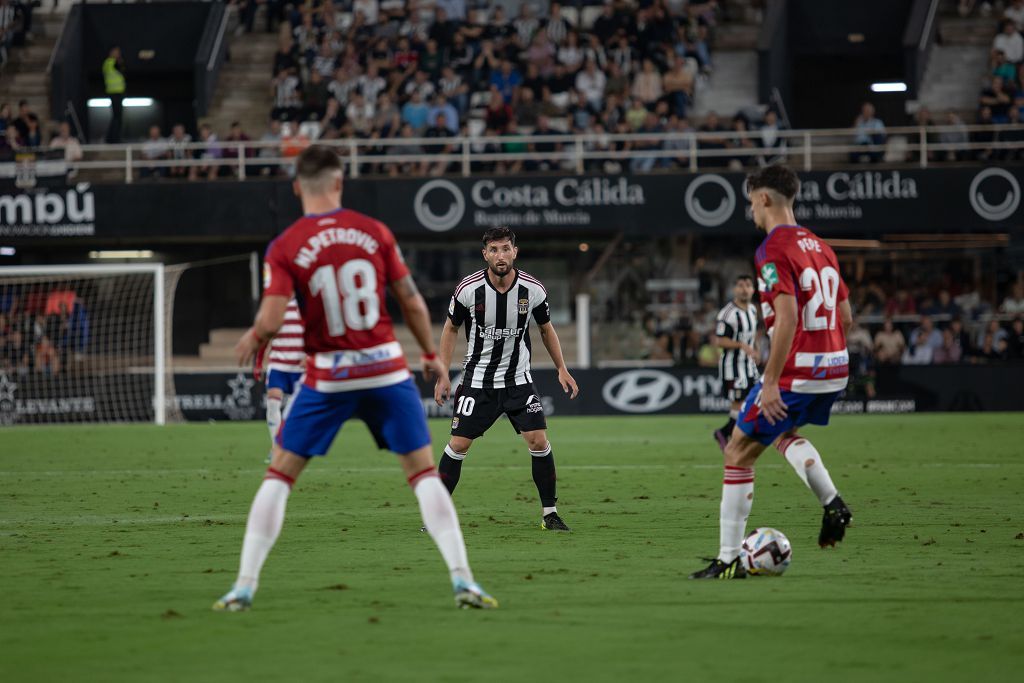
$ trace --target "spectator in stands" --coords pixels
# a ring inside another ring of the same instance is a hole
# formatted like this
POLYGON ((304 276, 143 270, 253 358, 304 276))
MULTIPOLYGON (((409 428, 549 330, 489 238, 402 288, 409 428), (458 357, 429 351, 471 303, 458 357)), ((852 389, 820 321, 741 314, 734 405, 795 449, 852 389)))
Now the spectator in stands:
POLYGON ((501 63, 499 71, 492 71, 490 79, 490 86, 496 88, 501 94, 504 100, 508 104, 512 104, 518 87, 522 80, 522 76, 515 68, 513 64, 509 59, 504 59, 501 63))
POLYGON ((533 16, 533 8, 530 2, 521 2, 519 14, 516 19, 512 21, 512 27, 514 31, 513 40, 517 42, 520 49, 524 48, 529 44, 532 37, 539 27, 539 20, 533 16))
POLYGON ((1009 109, 1013 103, 1015 94, 1001 77, 996 76, 992 78, 989 86, 983 89, 979 97, 979 105, 983 108, 987 107, 990 111, 992 123, 1004 123, 1008 122, 1009 109))
POLYGON ((584 51, 579 42, 579 35, 575 32, 570 32, 564 44, 559 47, 557 51, 557 59, 559 63, 565 66, 567 71, 571 74, 578 72, 584 62, 585 55, 584 51))
POLYGON ((771 150, 771 152, 763 153, 757 157, 758 164, 763 167, 772 164, 785 162, 787 145, 786 139, 780 135, 781 128, 775 110, 769 109, 765 114, 764 120, 758 130, 759 136, 759 146, 765 149, 771 150))
POLYGON ((932 362, 936 364, 949 364, 962 362, 962 349, 956 339, 952 330, 948 328, 942 331, 942 345, 933 352, 932 362))
POLYGON ((604 73, 597 68, 597 64, 592 60, 588 60, 582 70, 578 72, 575 78, 575 86, 577 90, 583 93, 589 103, 597 109, 601 109, 607 78, 604 73))
MULTIPOLYGON (((183 161, 191 157, 191 151, 186 148, 192 143, 192 137, 185 130, 184 125, 179 123, 172 126, 172 134, 168 141, 168 146, 170 150, 170 157, 175 160, 183 161)), ((188 166, 182 165, 176 165, 169 168, 169 176, 173 178, 184 178, 189 176, 190 172, 188 166)))
POLYGON ((684 58, 678 55, 674 60, 672 67, 662 77, 662 88, 676 115, 681 118, 685 117, 694 93, 694 87, 695 81, 693 73, 686 68, 684 58))
POLYGON ((414 90, 408 101, 403 106, 401 112, 402 122, 409 124, 416 135, 425 129, 428 122, 429 110, 428 106, 423 102, 421 94, 419 90, 414 90))
POLYGON ((994 50, 992 57, 992 65, 991 76, 1003 78, 1004 82, 1019 85, 1017 82, 1017 66, 1007 60, 1002 50, 994 50))
POLYGON ((319 71, 313 70, 310 73, 309 82, 304 85, 301 90, 302 103, 301 120, 305 121, 313 118, 322 119, 326 111, 327 101, 331 97, 327 83, 319 71))
POLYGON ((271 113, 272 118, 290 121, 294 121, 300 119, 302 101, 301 96, 301 82, 298 76, 298 71, 296 67, 289 67, 278 73, 272 80, 270 89, 274 100, 274 107, 271 113))
POLYGON ((983 346, 985 336, 991 336, 994 344, 996 348, 1003 348, 1008 340, 1009 334, 1006 330, 1002 328, 998 319, 992 318, 984 327, 978 336, 976 344, 979 347, 983 346))
POLYGON ((975 351, 975 358, 981 361, 1000 361, 1006 359, 1009 343, 1006 335, 999 340, 992 332, 987 331, 982 334, 980 343, 975 351))
POLYGON ((437 94, 434 98, 433 103, 428 112, 428 120, 435 121, 441 120, 448 130, 451 135, 456 135, 459 131, 459 119, 458 112, 455 107, 451 104, 443 94, 437 94))
POLYGON ((13 118, 11 105, 7 102, 3 102, 0 106, 0 136, 4 135, 8 126, 13 125, 13 118))
MULTIPOLYGON (((514 115, 519 124, 528 128, 535 128, 541 114, 541 103, 535 100, 534 90, 527 88, 522 88, 519 94, 518 101, 514 109, 514 115)), ((590 108, 582 94, 578 97, 583 103, 581 111, 585 118, 581 126, 577 126, 578 117, 571 113, 574 128, 585 129, 589 119, 590 108)), ((578 108, 576 104, 572 106, 578 108)))
POLYGON ((5 131, 3 136, 0 140, 0 160, 9 161, 14 159, 15 152, 21 148, 18 138, 17 129, 10 125, 5 131))
POLYGON ((111 116, 105 139, 108 144, 121 143, 123 100, 126 90, 125 65, 121 53, 120 47, 115 45, 110 50, 107 57, 102 64, 102 72, 105 93, 110 100, 110 108, 111 116))
POLYGON ((51 138, 49 145, 50 149, 63 149, 66 162, 71 163, 81 160, 83 156, 81 145, 77 137, 72 134, 70 124, 63 120, 59 125, 58 130, 55 135, 51 138))
POLYGON ((27 100, 20 100, 18 106, 18 116, 13 122, 13 126, 17 132, 19 145, 25 146, 25 140, 28 134, 30 118, 35 115, 30 108, 27 100))
MULTIPOLYGON (((432 119, 433 123, 424 133, 422 137, 438 140, 442 140, 452 137, 453 133, 449 128, 449 124, 447 120, 448 115, 443 108, 438 108, 432 119)), ((427 154, 452 154, 456 151, 451 143, 427 145, 423 151, 427 154)), ((438 176, 443 174, 449 169, 450 161, 438 161, 428 165, 426 172, 430 175, 438 176)))
MULTIPOLYGON (((260 137, 261 146, 258 153, 258 157, 262 159, 276 158, 281 156, 282 128, 281 121, 272 118, 269 123, 269 129, 260 137)), ((283 173, 282 167, 271 164, 257 166, 257 171, 258 175, 267 175, 272 176, 279 175, 283 173)), ((337 100, 332 100, 334 108, 339 108, 337 100)))
POLYGON ((38 149, 43 147, 42 133, 40 123, 36 114, 32 113, 28 118, 27 131, 21 140, 22 146, 31 149, 38 149))
POLYGON ((373 103, 366 100, 361 91, 357 89, 351 93, 349 103, 345 110, 345 118, 347 122, 351 124, 357 134, 364 135, 369 135, 372 130, 376 111, 373 103))
POLYGON ((994 39, 992 45, 992 51, 1002 51, 1008 61, 1014 64, 1021 63, 1024 59, 1024 41, 1014 21, 1010 20, 1003 20, 1000 24, 1000 32, 994 39))
MULTIPOLYGON (((402 162, 388 164, 388 172, 393 178, 402 175, 425 175, 427 166, 426 162, 402 162)), ((406 143, 388 146, 386 154, 393 156, 421 156, 425 152, 419 144, 406 143)), ((401 139, 408 139, 418 136, 410 123, 404 123, 396 136, 401 139)))
POLYGON ((684 117, 679 117, 673 114, 669 119, 666 131, 674 135, 667 139, 662 147, 666 150, 675 152, 671 157, 665 157, 661 159, 660 165, 666 168, 673 168, 686 169, 689 165, 689 155, 692 148, 693 129, 690 125, 689 120, 684 117))
MULTIPOLYGON (((634 173, 648 173, 653 169, 658 160, 655 154, 646 155, 633 157, 630 161, 630 170, 634 173)), ((656 114, 648 110, 642 125, 636 132, 640 133, 661 134, 664 130, 656 114)), ((662 142, 657 139, 651 138, 637 140, 633 146, 633 152, 641 152, 651 150, 659 150, 662 146, 662 142)))
MULTIPOLYGON (((866 101, 862 106, 860 115, 855 119, 853 126, 856 130, 854 141, 854 145, 861 146, 879 146, 885 143, 886 136, 884 123, 876 117, 874 105, 866 101)), ((850 157, 851 163, 861 163, 866 160, 872 162, 880 162, 883 156, 883 152, 879 150, 867 152, 851 152, 850 157)))
POLYGON ((996 141, 996 135, 992 113, 992 109, 987 106, 982 106, 979 110, 976 125, 985 127, 971 133, 971 141, 973 145, 979 145, 981 146, 973 150, 973 154, 976 159, 980 161, 988 161, 993 158, 995 151, 991 145, 996 141))
MULTIPOLYGON (((727 136, 727 130, 722 124, 716 112, 709 111, 704 122, 698 129, 699 133, 703 133, 707 136, 698 138, 698 148, 703 151, 718 151, 727 149, 729 145, 729 140, 727 136)), ((712 166, 721 166, 727 163, 725 157, 711 157, 705 164, 712 166)))
MULTIPOLYGON (((252 141, 250 136, 245 133, 239 121, 235 121, 231 123, 228 136, 225 138, 225 142, 235 143, 224 147, 223 157, 226 159, 238 160, 240 155, 247 160, 255 155, 255 151, 251 146, 245 145, 236 146, 237 143, 244 143, 252 141)), ((232 173, 238 173, 238 168, 237 163, 231 166, 228 170, 232 173)))
POLYGON ((906 347, 906 343, 902 332, 895 328, 891 318, 886 318, 883 324, 883 328, 874 337, 874 354, 878 363, 887 365, 898 364, 906 347))
POLYGON ((744 167, 754 162, 754 156, 749 152, 757 147, 755 140, 749 133, 746 119, 740 115, 733 118, 733 134, 730 140, 729 147, 739 152, 736 156, 729 158, 728 163, 731 170, 737 171, 741 171, 744 167))
MULTIPOLYGON (((953 128, 953 130, 946 130, 938 134, 937 140, 940 145, 965 145, 970 141, 966 126, 954 110, 950 110, 946 114, 943 126, 953 128)), ((955 149, 939 151, 937 155, 938 160, 957 161, 967 157, 967 152, 955 149)))
POLYGON ((161 134, 159 125, 152 125, 149 129, 148 136, 142 146, 141 154, 143 161, 140 168, 140 174, 142 178, 152 177, 161 178, 167 175, 168 169, 164 167, 153 167, 146 162, 161 161, 170 158, 171 152, 167 141, 161 134))
POLYGON ((910 347, 926 346, 932 351, 940 347, 942 343, 942 336, 940 331, 936 329, 929 315, 922 315, 918 326, 911 333, 909 340, 910 347))
POLYGON ((1012 0, 1003 12, 1003 17, 1013 22, 1018 32, 1024 31, 1024 0, 1012 0))
MULTIPOLYGON (((996 158, 1002 161, 1016 161, 1024 157, 1024 131, 1019 128, 1012 128, 1008 130, 1000 130, 997 134, 997 140, 1001 143, 1008 143, 1015 144, 1017 148, 1010 148, 997 150, 996 158)), ((1016 105, 1009 109, 1007 122, 1010 126, 1019 127, 1021 123, 1021 111, 1016 105)))
POLYGON ((1024 283, 1019 279, 1013 285, 1010 292, 1004 299, 999 307, 999 311, 1004 314, 1011 315, 1017 315, 1024 314, 1024 283))
POLYGON ((642 63, 642 70, 634 79, 631 91, 632 97, 639 99, 647 108, 652 109, 655 102, 661 99, 663 95, 662 84, 662 77, 655 67, 654 62, 650 59, 644 59, 642 63))
POLYGON ((944 289, 939 291, 935 302, 923 310, 924 313, 931 316, 947 316, 951 318, 958 317, 961 313, 959 306, 953 301, 948 290, 944 289))
POLYGON ((217 144, 218 138, 210 125, 205 123, 200 126, 200 141, 206 145, 202 148, 195 150, 194 155, 195 159, 211 162, 207 164, 191 166, 189 180, 195 180, 202 176, 208 180, 213 180, 223 172, 228 172, 225 167, 214 162, 219 161, 223 156, 223 149, 217 144))
POLYGON ((485 115, 485 123, 486 127, 502 133, 506 131, 513 116, 512 108, 507 104, 499 90, 495 87, 491 88, 489 103, 485 115))
POLYGON ((1008 339, 1007 352, 1008 358, 1012 360, 1024 360, 1024 319, 1019 314, 1011 323, 1008 339))
POLYGON ((14 41, 15 35, 19 29, 19 25, 16 8, 10 0, 0 0, 0 66, 3 66, 8 61, 9 55, 9 50, 14 41))

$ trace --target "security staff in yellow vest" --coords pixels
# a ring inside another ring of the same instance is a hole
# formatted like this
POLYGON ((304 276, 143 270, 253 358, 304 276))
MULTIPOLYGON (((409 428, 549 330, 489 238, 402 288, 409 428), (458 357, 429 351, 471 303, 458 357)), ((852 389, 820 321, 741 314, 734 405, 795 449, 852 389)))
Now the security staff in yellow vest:
POLYGON ((119 46, 113 46, 110 51, 108 56, 102 64, 102 71, 106 95, 111 101, 111 117, 105 141, 112 144, 121 142, 122 115, 123 99, 126 86, 124 74, 124 64, 119 46))

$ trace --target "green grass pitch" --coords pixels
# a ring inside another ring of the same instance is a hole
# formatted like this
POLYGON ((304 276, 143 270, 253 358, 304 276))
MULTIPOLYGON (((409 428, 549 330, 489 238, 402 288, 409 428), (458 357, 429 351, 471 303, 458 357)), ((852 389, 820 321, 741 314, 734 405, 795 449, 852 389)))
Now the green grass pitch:
MULTIPOLYGON (((694 583, 684 577, 716 550, 721 457, 709 435, 718 417, 552 418, 550 434, 559 468, 560 511, 575 531, 568 535, 542 531, 526 446, 502 422, 477 444, 468 459, 455 497, 477 578, 502 601, 496 612, 454 610, 444 564, 420 524, 416 504, 390 454, 375 451, 361 423, 347 425, 328 458, 313 462, 293 492, 282 537, 267 562, 253 611, 239 614, 212 613, 209 606, 233 581, 248 506, 261 478, 267 431, 259 424, 21 428, 0 431, 0 681, 688 681, 991 681, 1012 679, 1024 663, 1020 610, 1024 606, 1023 421, 1020 415, 837 416, 832 426, 804 432, 816 443, 856 519, 845 543, 833 552, 815 547, 821 508, 776 452, 768 451, 758 467, 754 510, 748 526, 776 525, 793 541, 794 559, 786 577, 694 583)), ((442 444, 447 423, 432 422, 435 444, 442 444)))

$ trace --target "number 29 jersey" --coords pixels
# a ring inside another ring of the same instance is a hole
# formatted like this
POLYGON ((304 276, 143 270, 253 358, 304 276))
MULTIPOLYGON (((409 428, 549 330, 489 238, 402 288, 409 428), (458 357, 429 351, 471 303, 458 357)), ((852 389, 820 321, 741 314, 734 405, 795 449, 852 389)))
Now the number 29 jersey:
POLYGON ((800 226, 776 226, 757 249, 755 258, 762 311, 769 337, 773 336, 775 317, 775 300, 780 293, 795 296, 797 308, 797 322, 794 340, 778 384, 781 390, 812 394, 837 392, 846 388, 848 380, 848 355, 844 331, 837 312, 838 304, 848 299, 848 290, 840 274, 837 259, 832 249, 809 230, 800 226))
POLYGON ((411 376, 385 306, 386 286, 410 274, 393 235, 385 225, 363 214, 343 208, 330 213, 304 216, 290 226, 270 244, 266 253, 264 269, 264 295, 295 296, 305 325, 303 344, 307 359, 305 385, 322 392, 338 392, 377 388, 404 381, 411 376))

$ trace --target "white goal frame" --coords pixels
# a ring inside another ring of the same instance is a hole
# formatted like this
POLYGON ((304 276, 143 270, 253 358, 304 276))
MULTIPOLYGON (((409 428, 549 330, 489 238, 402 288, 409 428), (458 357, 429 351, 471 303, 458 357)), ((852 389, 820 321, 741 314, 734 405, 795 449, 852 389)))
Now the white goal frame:
POLYGON ((145 264, 111 264, 20 266, 0 266, 0 276, 43 276, 150 274, 154 277, 153 295, 154 375, 154 393, 153 397, 154 417, 153 422, 158 425, 166 424, 167 415, 166 404, 166 375, 167 367, 165 278, 164 265, 159 263, 147 263, 145 264))

